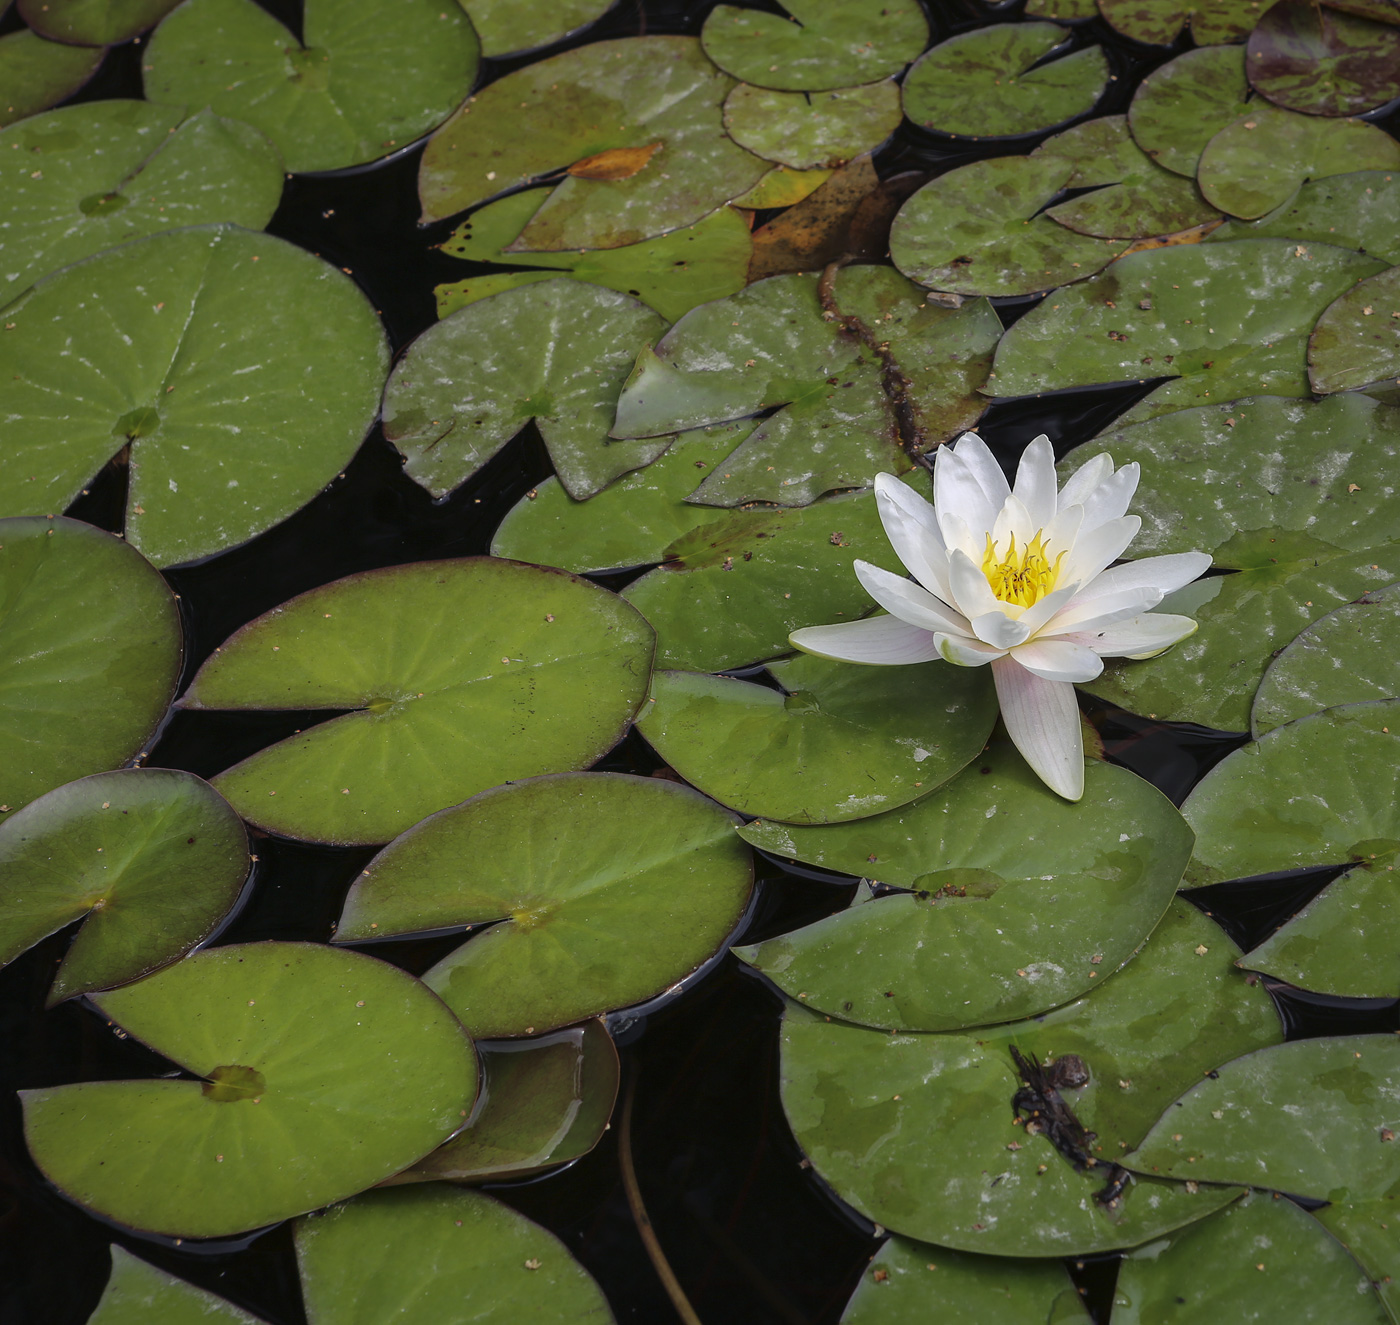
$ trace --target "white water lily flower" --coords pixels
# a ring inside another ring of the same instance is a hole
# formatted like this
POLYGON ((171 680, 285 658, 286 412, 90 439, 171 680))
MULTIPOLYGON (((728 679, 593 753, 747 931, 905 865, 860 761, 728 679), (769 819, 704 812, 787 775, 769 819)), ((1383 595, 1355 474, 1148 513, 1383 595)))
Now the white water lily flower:
POLYGON ((859 559, 853 565, 862 586, 889 615, 794 631, 791 644, 817 656, 865 664, 914 664, 941 658, 961 666, 991 665, 1006 730, 1031 767, 1053 791, 1072 801, 1083 795, 1084 767, 1080 719, 1073 686, 1099 677, 1105 657, 1151 658, 1196 630, 1189 617, 1149 613, 1165 596, 1198 578, 1211 565, 1209 556, 1197 552, 1151 557, 1114 566, 1140 528, 1140 518, 1124 514, 1137 487, 1140 466, 1133 462, 1116 471, 1107 453, 1089 460, 1057 491, 1054 456, 1047 436, 1039 436, 1025 449, 1013 489, 982 439, 970 432, 936 452, 933 506, 890 474, 876 475, 876 501, 885 532, 913 582, 859 559))

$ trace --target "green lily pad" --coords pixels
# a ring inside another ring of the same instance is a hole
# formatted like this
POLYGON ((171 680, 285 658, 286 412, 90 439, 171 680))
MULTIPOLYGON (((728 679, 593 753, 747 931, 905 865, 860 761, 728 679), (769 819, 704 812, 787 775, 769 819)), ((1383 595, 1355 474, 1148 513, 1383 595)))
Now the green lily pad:
POLYGON ((145 93, 150 101, 193 107, 210 106, 215 113, 251 123, 276 144, 291 172, 333 170, 372 161, 414 141, 445 119, 470 91, 479 64, 479 42, 461 5, 428 0, 307 0, 301 41, 253 0, 186 0, 164 20, 151 39, 143 61, 145 93), (208 58, 211 49, 221 52, 217 62, 208 58))
POLYGON ((594 22, 612 7, 616 0, 460 0, 480 38, 482 55, 495 58, 540 48, 565 38, 594 22))
POLYGON ((1067 388, 1172 376, 1120 418, 1131 424, 1173 410, 1260 394, 1302 397, 1310 394, 1306 373, 1306 339, 1321 312, 1339 295, 1383 265, 1356 253, 1328 245, 1302 245, 1280 239, 1256 239, 1217 244, 1175 245, 1128 254, 1103 273, 1044 300, 1014 324, 1001 340, 986 390, 1000 397, 1029 395, 1067 388))
MULTIPOLYGON (((699 473, 715 469, 758 425, 754 420, 683 432, 663 455, 644 468, 623 477, 585 503, 571 499, 556 477, 550 477, 520 500, 498 527, 491 546, 491 555, 556 567, 579 574, 641 566, 665 561, 672 546, 703 526, 717 522, 715 509, 685 502, 699 473)), ((771 522, 774 530, 791 525, 792 519, 771 522)), ((740 559, 740 576, 749 569, 740 559)), ((725 528, 734 522, 720 516, 725 528)))
POLYGON ((1269 0, 1099 0, 1099 7, 1103 16, 1116 30, 1132 39, 1147 44, 1170 45, 1187 26, 1197 47, 1237 41, 1246 36, 1268 7, 1269 0))
POLYGON ((806 654, 767 666, 782 690, 738 679, 679 671, 659 671, 653 676, 651 701, 637 725, 657 753, 686 780, 742 814, 795 823, 837 823, 864 818, 914 801, 946 781, 982 751, 995 719, 996 704, 989 677, 979 669, 955 668, 940 661, 904 667, 859 667, 806 654))
POLYGON ((27 29, 0 36, 0 126, 5 126, 52 107, 77 91, 95 74, 105 55, 105 49, 68 45, 47 40, 27 29))
POLYGON ((1207 243, 1246 238, 1281 237, 1351 248, 1388 263, 1400 263, 1400 172, 1360 171, 1303 183, 1287 201, 1254 222, 1228 220, 1205 238, 1207 243))
POLYGON ((378 1325, 391 1318, 403 1325, 440 1325, 454 1320, 530 1322, 534 1325, 611 1325, 614 1319, 600 1288, 556 1236, 484 1193, 433 1186, 372 1192, 331 1210, 297 1221, 295 1236, 303 1296, 310 1321, 354 1325, 378 1325))
POLYGON ((1397 1193, 1392 1192, 1374 1201, 1334 1203, 1315 1211, 1314 1215, 1351 1253, 1364 1268, 1394 1318, 1400 1311, 1400 1224, 1396 1223, 1397 1193))
POLYGON ((890 254, 896 266, 910 278, 932 288, 965 295, 1009 296, 1040 292, 1094 275, 1127 247, 1126 243, 1078 234, 1043 214, 1044 208, 1066 187, 1078 168, 1074 162, 1054 157, 997 157, 956 168, 932 180, 909 199, 896 216, 890 234, 890 254))
POLYGON ((1109 68, 1102 47, 1090 46, 1070 51, 1068 32, 1054 22, 1021 22, 992 25, 957 34, 921 55, 903 82, 904 113, 923 128, 951 135, 981 138, 1013 137, 1040 132, 1090 112, 1108 85, 1109 68), (1065 53, 1053 58, 1062 47, 1065 53))
POLYGON ((82 46, 107 46, 121 44, 160 21, 181 0, 17 0, 17 11, 33 31, 50 40, 82 46))
POLYGON ((1390 1138, 1400 1123, 1400 1041, 1392 1033, 1298 1040, 1250 1053, 1225 1064, 1180 1097, 1126 1160, 1135 1171, 1192 1178, 1204 1182, 1243 1182, 1314 1199, 1345 1203, 1383 1198, 1400 1180, 1400 1150, 1390 1138))
POLYGON ((47 277, 5 310, 0 349, 0 513, 28 516, 64 508, 113 455, 131 444, 126 539, 159 567, 190 561, 245 541, 291 515, 333 479, 353 455, 375 415, 389 357, 384 334, 368 301, 351 280, 329 264, 285 241, 226 224, 159 234, 101 253, 47 277))
POLYGON ((477 1044, 482 1061, 484 1103, 466 1129, 417 1164, 384 1182, 383 1186, 442 1180, 458 1182, 501 1181, 530 1175, 578 1158, 592 1150, 609 1124, 618 1089, 620 1070, 616 1049, 602 1021, 596 1019, 524 1041, 477 1044))
POLYGON ((975 1321, 980 1325, 1024 1325, 1028 1321, 1043 1321, 1050 1325, 1089 1325, 1090 1316, 1063 1266, 1046 1261, 973 1256, 895 1236, 887 1240, 862 1276, 841 1317, 841 1325, 924 1325, 935 1319, 975 1321))
MULTIPOLYGON (((619 248, 586 252, 513 254, 505 251, 537 211, 544 195, 537 191, 525 191, 505 197, 472 213, 440 247, 449 255, 471 261, 510 264, 524 262, 535 268, 556 268, 571 276, 639 299, 669 321, 677 320, 697 305, 738 292, 744 285, 753 246, 748 225, 734 209, 724 206, 691 225, 658 238, 619 248)), ((554 270, 493 273, 435 287, 440 318, 475 300, 522 284, 552 279, 554 270)))
POLYGON ((354 709, 286 739, 220 774, 214 783, 247 820, 270 832, 332 843, 383 843, 431 813, 506 781, 588 766, 620 740, 645 696, 655 634, 634 608, 609 592, 565 573, 487 557, 389 567, 353 575, 299 596, 243 627, 206 661, 180 702, 186 709, 354 709))
POLYGON ((1287 1320, 1292 1325, 1389 1325, 1390 1316, 1361 1266, 1318 1221, 1291 1201, 1261 1193, 1252 1193, 1214 1216, 1168 1236, 1165 1241, 1128 1253, 1119 1269, 1113 1310, 1115 1325, 1143 1325, 1175 1318, 1252 1323, 1287 1320))
POLYGON ((235 812, 208 784, 191 774, 168 770, 136 769, 90 775, 47 793, 0 825, 0 915, 4 918, 0 966, 79 917, 87 917, 57 972, 48 999, 48 1007, 76 995, 127 983, 171 963, 208 938, 237 901, 251 865, 246 834, 235 812))
POLYGON ((0 519, 0 722, 0 814, 10 813, 54 788, 88 774, 118 767, 146 748, 175 694, 182 656, 180 616, 170 589, 144 558, 120 540, 79 522, 60 517, 0 519))
POLYGON ((1400 265, 1361 281, 1337 298, 1319 318, 1308 344, 1309 374, 1314 391, 1324 393, 1380 387, 1400 386, 1400 265))
POLYGON ((928 38, 928 24, 918 0, 784 0, 785 15, 723 4, 712 9, 701 32, 706 56, 733 77, 754 85, 790 91, 820 91, 872 82, 897 74, 923 50, 928 38))
POLYGON ((512 253, 623 247, 691 225, 757 183, 767 166, 724 134, 721 107, 734 82, 709 63, 696 37, 646 36, 591 43, 510 72, 475 95, 430 139, 420 163, 419 190, 425 222, 443 219, 507 191, 572 166, 511 245, 512 253))
POLYGON ((1400 96, 1400 32, 1391 26, 1304 0, 1284 0, 1271 6, 1250 34, 1247 49, 1249 83, 1266 98, 1280 106, 1312 115, 1343 116, 1364 113, 1400 96))
POLYGON ((716 952, 744 912, 753 885, 749 849, 735 837, 733 816, 690 789, 660 780, 620 774, 572 774, 495 788, 418 825, 379 854, 349 891, 337 931, 337 942, 359 941, 456 925, 493 923, 432 967, 422 978, 480 1038, 535 1034, 654 997, 698 968, 716 952))
POLYGON ((383 434, 406 457, 405 472, 435 497, 444 496, 472 476, 532 419, 536 420, 563 486, 573 498, 587 499, 621 475, 650 463, 672 443, 669 435, 640 442, 617 442, 608 437, 619 392, 639 351, 662 335, 666 321, 639 301, 600 286, 560 277, 537 284, 524 285, 466 306, 422 333, 397 363, 384 392, 383 434))
POLYGON ((137 1228, 181 1236, 222 1236, 238 1233, 343 1199, 421 1159, 464 1123, 476 1094, 477 1070, 470 1040, 446 1008, 415 979, 378 960, 314 944, 266 942, 204 950, 124 989, 94 996, 99 1012, 201 1080, 100 1081, 22 1091, 28 1149, 47 1178, 87 1209, 137 1228))
POLYGON ((1141 954, 1095 994, 1034 1020, 959 1034, 884 1033, 830 1020, 789 1004, 782 1030, 781 1097, 796 1139, 822 1178, 862 1213, 902 1235, 963 1250, 1002 1255, 1048 1257, 1134 1246, 1203 1217, 1238 1197, 1239 1187, 1187 1186, 1153 1179, 1130 1183, 1114 1206, 1097 1200, 1122 1150, 1140 1140, 1164 1106, 1219 1062, 1282 1038, 1267 994, 1231 965, 1237 951, 1220 930, 1186 901, 1176 901, 1141 954), (1079 1054, 1090 1072, 1087 1086, 1063 1093, 1082 1125, 1096 1133, 1091 1166, 1079 1173, 1042 1134, 1030 1135, 1015 1124, 1012 1100, 1022 1083, 1009 1052, 1012 1046, 1046 1060, 1079 1054))
POLYGON ((730 92, 724 104, 724 125, 730 137, 756 155, 798 170, 834 168, 881 146, 899 126, 902 118, 900 87, 890 80, 814 93, 786 92, 741 83, 730 92))
POLYGON ((161 1325, 263 1325, 262 1321, 214 1294, 183 1281, 132 1255, 116 1244, 111 1244, 111 1273, 101 1299, 87 1325, 150 1325, 154 1320, 161 1325))
POLYGON ((1191 49, 1149 73, 1136 90, 1128 114, 1131 131, 1139 146, 1161 166, 1194 179, 1201 153, 1212 137, 1247 109, 1249 89, 1245 73, 1243 49, 1235 45, 1191 49))
POLYGON ((1292 721, 1340 705, 1400 698, 1400 663, 1394 647, 1400 610, 1400 584, 1367 593, 1321 618, 1302 631, 1271 663, 1257 691, 1251 716, 1251 731, 1256 737, 1292 721))
POLYGON ((1204 197, 1221 210, 1246 220, 1259 218, 1285 203, 1304 180, 1368 170, 1394 170, 1400 167, 1400 143, 1376 126, 1362 121, 1305 115, 1258 101, 1212 138, 1201 153, 1197 179, 1204 197))
POLYGON ((282 161, 269 141, 253 127, 203 111, 187 119, 180 110, 137 101, 111 100, 66 107, 29 119, 0 134, 0 164, 4 169, 6 237, 0 248, 0 279, 12 298, 42 276, 106 248, 166 229, 224 220, 257 231, 269 222, 282 193, 282 161))
POLYGON ((1047 789, 1013 749, 998 743, 950 782, 909 806, 850 824, 803 828, 757 822, 739 831, 746 841, 766 851, 917 891, 883 896, 761 944, 735 951, 807 1007, 866 1026, 932 1031, 951 1030, 1035 1015, 1093 989, 1133 955, 1169 906, 1191 854, 1191 833, 1173 806, 1150 785, 1123 769, 1093 761, 1086 771, 1085 800, 1071 805, 1047 789))
POLYGON ((1066 23, 1082 21, 1099 17, 1099 12, 1096 0, 1028 0, 1024 13, 1032 17, 1051 19, 1066 23))

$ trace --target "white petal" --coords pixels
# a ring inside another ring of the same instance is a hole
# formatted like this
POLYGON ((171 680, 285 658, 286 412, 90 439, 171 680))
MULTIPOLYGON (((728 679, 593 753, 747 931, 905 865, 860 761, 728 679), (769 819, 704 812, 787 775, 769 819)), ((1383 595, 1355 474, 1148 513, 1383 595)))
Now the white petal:
POLYGON ((1048 525, 1057 511, 1058 502, 1054 452, 1047 435, 1041 434, 1026 447, 1020 459, 1013 492, 1029 514, 1032 533, 1048 525))
POLYGON ((975 531, 957 515, 945 514, 940 517, 940 525, 945 538, 947 552, 950 560, 955 549, 962 549, 976 566, 980 566, 985 553, 986 538, 991 526, 987 525, 975 531))
POLYGON ((972 619, 969 624, 978 639, 1001 652, 1029 640, 1031 632, 1020 620, 1011 618, 1003 611, 993 611, 972 619))
POLYGON ((949 596, 947 555, 933 506, 907 485, 890 475, 881 473, 875 479, 876 502, 882 524, 893 549, 904 565, 924 587, 940 597, 949 596))
POLYGON ((948 662, 961 666, 981 666, 1006 656, 1005 651, 996 649, 977 640, 939 633, 934 638, 941 656, 948 662))
POLYGON ((1002 715, 1010 737, 1034 772, 1056 793, 1074 802, 1083 797, 1084 766, 1080 717, 1072 684, 1047 681, 1027 671, 1009 655, 991 664, 1002 715))
POLYGON ((1048 524, 1044 526, 1044 544, 1053 562, 1059 552, 1069 552, 1077 541, 1079 535, 1084 513, 1082 506, 1073 505, 1063 508, 1056 513, 1048 524))
POLYGON ((1087 594, 1093 591, 1093 582, 1109 565, 1120 557, 1142 526, 1138 516, 1124 516, 1095 528, 1083 530, 1061 567, 1061 578, 1068 582, 1072 580, 1081 584, 1083 593, 1087 594))
POLYGON ((966 465, 993 504, 1000 505, 1011 490, 1001 467, 985 443, 975 432, 965 432, 955 441, 952 448, 958 459, 966 465))
POLYGON ((895 617, 882 615, 855 621, 800 629, 790 635, 790 643, 805 652, 834 660, 877 665, 897 665, 927 662, 941 657, 933 634, 908 624, 895 617))
POLYGON ((1069 506, 1083 503, 1087 496, 1114 472, 1111 457, 1108 453, 1100 453, 1083 464, 1069 477, 1059 494, 1058 507, 1062 510, 1069 506))
POLYGON ((1197 628, 1196 622, 1188 617, 1163 613, 1148 613, 1091 631, 1077 632, 1065 637, 1091 649, 1102 657, 1125 657, 1140 659, 1152 657, 1193 633, 1197 628))
POLYGON ((1024 548, 1041 527, 1033 521, 1031 514, 1017 496, 1012 493, 1004 502, 991 529, 992 541, 1003 555, 1009 551, 1009 538, 1014 535, 1019 548, 1024 548))
POLYGON ((1050 620, 1038 634, 1043 637, 1060 636, 1070 633, 1095 630, 1140 614, 1158 605, 1164 596, 1159 590, 1148 588, 1137 588, 1118 593, 1098 596, 1091 599, 1083 596, 1072 602, 1050 620))
POLYGON ((1082 499, 1081 503, 1085 509, 1085 518, 1083 528, 1086 532, 1124 515, 1136 490, 1140 474, 1140 467, 1135 461, 1118 470, 1082 499))
POLYGON ((1198 578, 1210 567, 1211 558, 1204 553, 1193 552, 1144 558, 1113 566, 1102 572, 1086 590, 1084 597, 1089 599, 1139 588, 1156 588, 1164 595, 1173 592, 1198 578))
POLYGON ((1081 683, 1093 680, 1102 673, 1104 665, 1099 655, 1092 649, 1068 639, 1047 639, 1042 637, 1010 650, 1013 658, 1028 671, 1048 681, 1081 683))
POLYGON ((983 442, 973 434, 967 432, 954 444, 942 447, 936 452, 934 484, 936 509, 946 542, 951 546, 953 541, 946 520, 950 515, 961 519, 975 532, 990 530, 997 514, 1010 491, 1004 475, 983 442))
POLYGON ((1037 634, 1064 608, 1072 602, 1079 588, 1077 584, 1070 583, 1053 592, 1025 610, 1017 620, 1026 627, 1029 633, 1028 638, 1037 634))
POLYGON ((914 626, 927 631, 968 632, 968 624, 965 618, 915 583, 858 558, 854 563, 855 573, 862 586, 878 604, 888 612, 914 626))
POLYGON ((950 552, 950 585, 955 606, 969 620, 996 611, 1003 611, 1004 605, 997 600, 985 575, 977 564, 959 547, 950 552))

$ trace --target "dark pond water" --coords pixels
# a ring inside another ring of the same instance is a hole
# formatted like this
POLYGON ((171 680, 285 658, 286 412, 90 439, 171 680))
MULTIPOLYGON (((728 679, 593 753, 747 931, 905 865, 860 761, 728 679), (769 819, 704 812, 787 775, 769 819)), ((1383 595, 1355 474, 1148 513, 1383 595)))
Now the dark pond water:
MULTIPOLYGON (((634 1149, 638 1179, 661 1244, 700 1318, 709 1325, 818 1325, 835 1320, 879 1240, 870 1225, 843 1205, 806 1168, 784 1120, 777 1088, 779 998, 726 955, 704 979, 646 1017, 614 1017, 626 1078, 635 1079, 634 1149)), ((80 1325, 95 1306, 108 1274, 107 1244, 114 1240, 280 1325, 305 1321, 288 1226, 213 1245, 147 1239, 88 1217, 46 1185, 26 1155, 15 1089, 161 1073, 171 1066, 77 1003, 39 1011, 72 931, 56 935, 0 973, 0 1320, 7 1325, 80 1325)), ((550 470, 533 425, 464 487, 437 505, 409 479, 376 429, 336 483, 292 519, 242 548, 167 576, 181 596, 187 640, 186 677, 236 627, 297 593, 356 571, 417 560, 485 553, 500 517, 550 470)), ((373 300, 398 351, 435 320, 433 284, 480 272, 434 250, 451 225, 417 228, 417 149, 395 159, 353 173, 291 180, 269 230, 350 270, 373 300)), ((666 1322, 677 1319, 632 1223, 619 1172, 616 1123, 597 1150, 565 1171, 491 1191, 559 1235, 601 1284, 619 1321, 666 1322)), ((247 903, 219 940, 328 939, 346 889, 372 851, 323 848, 260 838, 256 879, 247 903)), ((1147 721, 1092 702, 1086 706, 1110 757, 1152 781, 1179 802, 1198 778, 1242 741, 1239 735, 1147 721)), ((179 713, 169 722, 147 763, 209 775, 327 714, 179 713)), ((994 406, 979 430, 1007 464, 1037 432, 1047 431, 1061 453, 1094 435, 1147 389, 1135 386, 994 406)), ((1253 945, 1318 892, 1336 871, 1217 885, 1190 895, 1244 946, 1253 945)), ((751 940, 792 929, 846 905, 852 882, 759 860, 761 885, 746 937, 751 940)), ((1270 986, 1291 1038, 1400 1029, 1400 1004, 1383 1000, 1340 1000, 1270 986)), ((938 173, 979 156, 1028 151, 1037 139, 955 148, 906 124, 876 159, 882 176, 912 170, 938 173)), ((713 3, 625 0, 587 38, 697 31, 713 3)), ((1096 21, 1077 34, 1108 49, 1116 79, 1097 114, 1121 113, 1143 75, 1182 49, 1133 47, 1096 21)), ((140 95, 138 43, 114 51, 81 99, 140 95)), ((1016 16, 1022 6, 930 3, 934 42, 969 27, 1016 16)), ((112 467, 68 513, 104 527, 119 528, 125 476, 112 467)), ((1099 1320, 1107 1317, 1117 1262, 1108 1256, 1070 1266, 1099 1320)), ((377 945, 377 955, 421 972, 458 939, 377 945)), ((635 733, 600 764, 604 768, 649 774, 660 763, 635 733)), ((282 20, 299 28, 299 2, 259 0, 282 20)), ((1036 300, 997 301, 1008 325, 1036 300)), ((485 64, 487 80, 539 56, 485 64)))

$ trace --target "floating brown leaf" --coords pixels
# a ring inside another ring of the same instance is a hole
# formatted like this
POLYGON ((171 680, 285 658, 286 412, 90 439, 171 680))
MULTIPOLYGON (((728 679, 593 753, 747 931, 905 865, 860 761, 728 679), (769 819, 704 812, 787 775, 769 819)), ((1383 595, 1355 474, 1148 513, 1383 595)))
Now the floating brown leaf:
POLYGON ((568 167, 567 173, 572 176, 590 180, 613 181, 631 178, 640 172, 648 163, 655 152, 663 145, 661 139, 642 146, 610 149, 583 158, 568 167))
POLYGON ((851 224, 864 199, 881 185, 868 154, 864 155, 838 170, 810 196, 753 233, 754 249, 749 271, 749 282, 783 273, 818 270, 847 254, 851 224))

